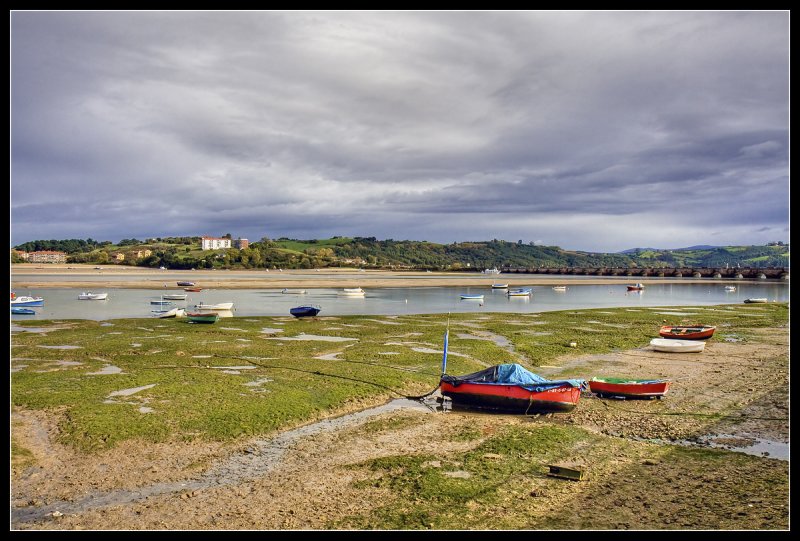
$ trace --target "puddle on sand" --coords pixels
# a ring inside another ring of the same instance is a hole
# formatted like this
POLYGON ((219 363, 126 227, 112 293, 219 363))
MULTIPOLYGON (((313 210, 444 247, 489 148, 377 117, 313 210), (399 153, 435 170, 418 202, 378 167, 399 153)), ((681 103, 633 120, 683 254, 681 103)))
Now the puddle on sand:
POLYGON ((691 444, 700 445, 724 449, 756 456, 765 457, 788 461, 790 460, 790 446, 788 442, 780 442, 747 436, 728 434, 716 434, 702 437, 695 442, 691 442, 691 444))
POLYGON ((418 409, 427 412, 434 412, 433 408, 420 401, 405 399, 397 399, 377 407, 314 423, 281 433, 272 438, 255 442, 242 453, 235 454, 215 464, 198 478, 181 482, 164 482, 132 490, 119 490, 92 493, 82 498, 71 501, 56 501, 46 505, 34 507, 12 507, 11 512, 12 529, 15 524, 47 519, 51 517, 54 511, 63 514, 78 514, 94 508, 113 505, 120 505, 143 500, 151 496, 239 483, 262 476, 272 471, 280 462, 283 455, 298 440, 320 433, 332 431, 358 425, 375 416, 405 408, 418 409))

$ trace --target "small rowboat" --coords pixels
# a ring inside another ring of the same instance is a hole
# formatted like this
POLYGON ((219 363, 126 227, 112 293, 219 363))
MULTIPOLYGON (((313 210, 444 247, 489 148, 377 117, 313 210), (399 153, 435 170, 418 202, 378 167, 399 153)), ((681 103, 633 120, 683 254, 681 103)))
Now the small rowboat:
POLYGON ((162 296, 164 300, 186 300, 187 296, 187 294, 170 293, 169 294, 165 294, 162 296))
POLYGON ((703 352, 706 342, 699 340, 681 340, 658 338, 650 340, 650 346, 656 351, 672 353, 690 353, 703 352))
POLYGON ((281 291, 282 294, 306 294, 308 290, 300 289, 286 289, 286 288, 281 291))
POLYGON ((628 285, 627 288, 628 291, 640 291, 644 289, 645 287, 642 283, 638 283, 634 285, 628 285))
POLYGON ((186 316, 190 322, 195 323, 202 323, 211 324, 216 323, 219 318, 219 314, 215 312, 205 312, 199 313, 191 312, 187 312, 186 316))
POLYGON ((184 291, 191 292, 198 292, 202 291, 202 288, 198 287, 188 287, 184 288, 184 291))
POLYGON ((769 299, 765 298, 749 298, 742 301, 745 303, 767 303, 769 299))
POLYGON ((670 339, 691 340, 705 340, 711 338, 716 328, 715 326, 707 325, 684 326, 678 325, 676 326, 662 326, 659 331, 659 335, 664 338, 670 339))
POLYGON ((30 308, 21 307, 11 307, 11 314, 20 315, 33 315, 37 313, 32 309, 30 308))
POLYGON ((79 300, 107 300, 108 293, 99 293, 87 292, 83 292, 77 296, 79 300))
POLYGON ((484 299, 484 295, 482 294, 461 294, 460 297, 463 300, 482 300, 484 299))
POLYGON ((177 281, 176 284, 181 287, 191 287, 195 285, 195 283, 194 282, 186 281, 177 281))
POLYGON ((494 283, 491 285, 492 289, 507 289, 509 286, 509 284, 506 284, 494 283))
POLYGON ((568 286, 554 286, 551 288, 555 291, 566 291, 567 287, 568 286))
POLYGON ((295 307, 290 309, 290 314, 297 318, 306 317, 313 317, 317 315, 322 309, 318 306, 301 306, 295 307))
POLYGON ((670 384, 670 380, 656 380, 613 378, 593 378, 588 381, 590 391, 600 397, 618 397, 630 399, 643 399, 662 398, 668 391, 670 384))
POLYGON ((160 318, 170 318, 185 317, 185 309, 177 307, 175 307, 169 310, 156 310, 150 311, 153 313, 153 317, 160 318))
POLYGON ((228 311, 232 310, 234 306, 234 302, 228 302, 212 304, 207 304, 202 302, 194 306, 199 310, 223 310, 228 311))
POLYGON ((340 292, 341 295, 348 296, 364 296, 365 292, 362 288, 358 287, 356 288, 345 288, 341 291, 340 292))

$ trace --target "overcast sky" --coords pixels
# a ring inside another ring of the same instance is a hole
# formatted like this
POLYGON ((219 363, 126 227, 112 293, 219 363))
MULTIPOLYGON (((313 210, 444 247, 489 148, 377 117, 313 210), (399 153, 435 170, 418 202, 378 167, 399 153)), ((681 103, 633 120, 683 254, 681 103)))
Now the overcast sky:
POLYGON ((264 237, 305 239, 353 236, 446 243, 500 239, 611 253, 633 247, 677 248, 701 244, 736 245, 789 241, 789 11, 673 12, 562 12, 558 11, 342 12, 309 11, 203 12, 11 12, 10 17, 11 245, 38 239, 92 238, 96 240, 230 234, 255 241, 264 237))

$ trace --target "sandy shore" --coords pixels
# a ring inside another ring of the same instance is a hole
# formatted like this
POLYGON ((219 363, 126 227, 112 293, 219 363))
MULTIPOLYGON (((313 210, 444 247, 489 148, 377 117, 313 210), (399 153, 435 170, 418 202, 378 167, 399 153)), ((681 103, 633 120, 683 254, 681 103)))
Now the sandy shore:
MULTIPOLYGON (((219 289, 329 288, 362 287, 380 288, 387 287, 487 286, 493 283, 502 283, 511 286, 548 286, 564 284, 566 280, 563 275, 523 275, 513 274, 487 275, 479 273, 409 272, 349 269, 261 270, 164 270, 125 266, 101 266, 98 270, 94 265, 14 264, 10 269, 12 288, 101 288, 152 289, 155 283, 177 288, 176 280, 194 281, 198 286, 219 289), (51 276, 60 276, 58 281, 51 280, 51 276), (101 280, 105 275, 110 279, 101 280)), ((623 284, 640 282, 648 284, 681 283, 731 283, 731 280, 704 278, 683 278, 616 276, 599 277, 580 276, 580 285, 594 285, 623 284)))

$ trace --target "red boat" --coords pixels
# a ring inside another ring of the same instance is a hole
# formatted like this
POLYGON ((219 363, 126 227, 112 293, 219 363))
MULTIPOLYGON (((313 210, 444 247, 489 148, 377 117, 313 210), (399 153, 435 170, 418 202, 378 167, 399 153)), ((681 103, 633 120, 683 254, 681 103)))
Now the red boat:
POLYGON ((591 392, 601 397, 619 397, 631 399, 643 399, 662 398, 668 391, 670 384, 670 380, 649 380, 617 378, 592 378, 588 383, 591 392))
POLYGON ((184 291, 191 292, 198 292, 202 291, 202 288, 198 287, 188 287, 184 288, 184 291))
POLYGON ((693 340, 705 340, 711 338, 717 326, 705 325, 696 325, 692 326, 661 326, 659 333, 661 337, 670 339, 693 340))
POLYGON ((640 291, 644 290, 645 286, 641 283, 638 283, 634 285, 627 285, 627 290, 630 291, 640 291))

